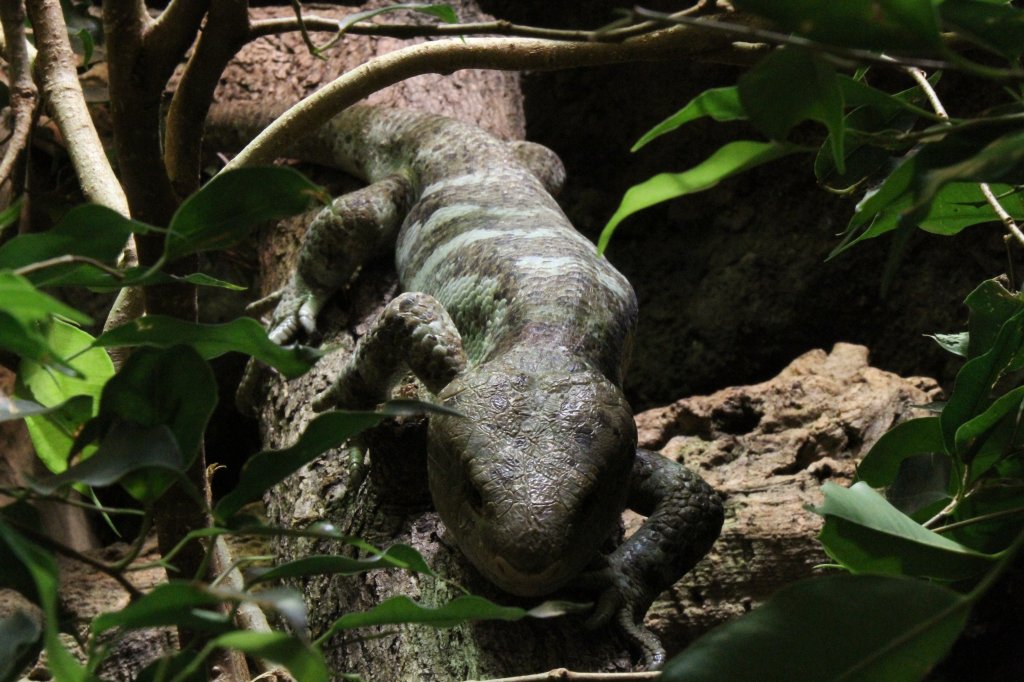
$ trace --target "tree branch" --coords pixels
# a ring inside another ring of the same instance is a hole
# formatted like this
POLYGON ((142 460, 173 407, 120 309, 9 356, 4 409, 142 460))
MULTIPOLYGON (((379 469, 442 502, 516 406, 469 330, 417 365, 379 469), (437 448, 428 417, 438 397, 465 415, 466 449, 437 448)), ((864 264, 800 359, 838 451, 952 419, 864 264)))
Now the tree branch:
POLYGON ((148 66, 154 70, 152 76, 159 80, 161 89, 194 41, 210 5, 210 0, 172 0, 157 19, 143 29, 142 40, 142 47, 148 66))
POLYGON ((12 193, 17 190, 13 186, 13 175, 14 168, 28 144, 35 110, 38 100, 38 90, 32 76, 32 58, 29 53, 29 46, 25 34, 26 11, 23 0, 11 0, 7 2, 0 2, 0 23, 2 23, 6 54, 10 67, 9 82, 10 86, 12 129, 8 144, 0 163, 0 184, 12 179, 12 193))
POLYGON ((449 74, 460 69, 475 68, 506 70, 550 70, 638 61, 659 61, 721 52, 730 50, 730 38, 722 34, 689 27, 676 27, 617 43, 569 42, 519 38, 487 38, 433 41, 406 47, 370 60, 338 78, 301 102, 279 118, 246 147, 227 165, 225 169, 270 162, 284 154, 293 141, 318 128, 340 111, 378 90, 411 77, 428 73, 449 74))
POLYGON ((248 0, 213 0, 205 28, 188 63, 170 105, 166 127, 164 160, 167 173, 178 197, 186 197, 196 191, 199 185, 202 137, 197 131, 201 131, 221 74, 227 64, 245 42, 248 34, 248 0))
POLYGON ((34 29, 42 87, 64 140, 84 194, 91 201, 113 209, 126 216, 129 212, 127 199, 109 163, 88 111, 76 71, 76 59, 70 45, 60 5, 57 0, 28 0, 28 13, 34 29))

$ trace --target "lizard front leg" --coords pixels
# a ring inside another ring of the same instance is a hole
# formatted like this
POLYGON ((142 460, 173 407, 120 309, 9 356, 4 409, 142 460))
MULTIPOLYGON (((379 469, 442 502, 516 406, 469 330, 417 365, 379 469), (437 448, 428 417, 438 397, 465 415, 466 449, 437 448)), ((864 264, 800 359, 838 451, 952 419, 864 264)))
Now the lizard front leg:
POLYGON ((269 337, 278 344, 293 340, 300 328, 309 333, 315 330, 317 315, 332 294, 350 281, 358 267, 372 257, 388 251, 393 245, 398 231, 411 203, 413 190, 408 179, 400 175, 393 175, 359 190, 343 195, 322 210, 310 224, 301 248, 296 269, 289 284, 282 291, 280 300, 272 316, 269 337))
POLYGON ((588 625, 597 626, 613 619, 626 637, 642 652, 644 666, 650 669, 660 668, 665 662, 665 652, 656 636, 643 626, 643 618, 656 597, 687 573, 710 549, 720 532, 725 517, 720 496, 693 471, 654 452, 638 449, 632 472, 627 507, 649 518, 640 528, 607 557, 605 567, 584 575, 585 582, 604 589, 588 625))
POLYGON ((460 336, 452 320, 441 304, 430 295, 408 291, 398 296, 385 307, 366 334, 360 339, 346 368, 329 389, 318 397, 312 406, 319 411, 338 405, 353 408, 371 408, 386 399, 389 391, 404 371, 409 368, 431 393, 437 393, 466 368, 467 360, 460 336))

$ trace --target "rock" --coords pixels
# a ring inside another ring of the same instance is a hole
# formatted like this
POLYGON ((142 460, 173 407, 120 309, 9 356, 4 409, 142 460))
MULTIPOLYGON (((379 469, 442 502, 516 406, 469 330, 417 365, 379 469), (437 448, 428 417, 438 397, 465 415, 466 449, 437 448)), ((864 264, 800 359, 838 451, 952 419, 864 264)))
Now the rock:
POLYGON ((919 406, 934 401, 939 391, 936 381, 920 377, 904 378, 869 366, 867 348, 839 342, 830 353, 816 349, 797 358, 775 378, 756 385, 724 389, 709 396, 682 399, 666 407, 649 410, 636 416, 641 445, 692 466, 727 499, 724 531, 711 554, 653 608, 648 617, 670 652, 682 649, 688 641, 713 626, 756 605, 782 585, 815 574, 815 566, 828 560, 816 539, 822 520, 805 507, 821 503, 820 484, 826 480, 847 486, 853 479, 857 462, 886 430, 903 421, 923 414, 919 406))

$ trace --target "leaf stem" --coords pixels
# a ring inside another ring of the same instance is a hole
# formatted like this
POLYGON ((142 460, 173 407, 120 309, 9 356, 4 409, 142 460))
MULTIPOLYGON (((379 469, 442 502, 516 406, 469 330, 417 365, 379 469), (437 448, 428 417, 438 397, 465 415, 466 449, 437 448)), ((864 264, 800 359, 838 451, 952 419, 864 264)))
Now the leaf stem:
POLYGON ((933 529, 937 533, 941 533, 979 523, 1012 515, 1024 513, 1024 506, 1013 508, 990 513, 953 523, 933 529))

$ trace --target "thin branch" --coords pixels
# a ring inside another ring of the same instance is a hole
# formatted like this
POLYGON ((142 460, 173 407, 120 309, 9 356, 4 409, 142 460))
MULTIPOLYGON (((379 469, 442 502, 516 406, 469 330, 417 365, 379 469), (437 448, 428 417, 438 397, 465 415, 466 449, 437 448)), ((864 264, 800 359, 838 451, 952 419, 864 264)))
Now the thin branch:
MULTIPOLYGON (((687 26, 720 32, 736 37, 746 38, 778 45, 790 45, 802 47, 861 63, 893 66, 894 62, 892 58, 870 51, 824 44, 796 35, 786 34, 752 25, 732 22, 666 14, 638 7, 633 10, 634 16, 669 25, 687 26)), ((929 69, 955 69, 956 65, 945 61, 911 57, 899 57, 898 65, 929 69)), ((731 15, 737 18, 742 15, 731 15)))
POLYGON ((607 673, 593 672, 577 672, 562 668, 557 668, 544 673, 539 673, 492 679, 486 682, 555 682, 562 681, 589 682, 638 682, 658 679, 662 673, 654 671, 648 672, 607 673))
MULTIPOLYGON (((1004 208, 992 191, 988 183, 983 182, 978 185, 987 202, 994 211, 1008 233, 1013 238, 1024 247, 1024 234, 1010 214, 1004 208)), ((937 115, 949 124, 949 116, 938 95, 927 78, 926 74, 919 69, 910 67, 905 70, 923 91, 937 115)))
POLYGON ((196 131, 201 131, 220 77, 227 64, 245 42, 248 32, 248 2, 244 0, 213 0, 206 25, 190 58, 169 107, 166 127, 164 161, 167 173, 179 198, 189 196, 199 188, 202 138, 196 131))
POLYGON ((155 76, 162 81, 166 81, 194 41, 210 4, 210 0, 171 0, 155 21, 144 28, 142 46, 147 58, 149 66, 155 70, 155 76))
POLYGON ((301 102, 276 120, 227 165, 227 169, 269 162, 284 154, 294 141, 315 130, 340 111, 378 90, 408 78, 427 73, 449 74, 460 69, 475 68, 506 70, 548 70, 639 61, 660 61, 729 51, 730 37, 700 28, 676 27, 618 43, 568 42, 520 38, 484 38, 434 41, 406 47, 374 58, 338 78, 301 102))
POLYGON ((66 145, 80 184, 87 199, 112 209, 125 216, 129 215, 127 199, 109 163, 88 111, 76 71, 76 59, 70 45, 60 5, 57 0, 28 0, 28 13, 34 29, 42 87, 66 145))
POLYGON ((29 44, 26 39, 25 32, 26 12, 23 0, 12 0, 0 3, 0 23, 2 23, 6 55, 10 68, 9 82, 12 129, 6 150, 0 162, 0 184, 10 179, 15 166, 27 147, 33 123, 34 113, 38 100, 38 90, 32 76, 32 57, 29 53, 29 44))
POLYGON ((76 263, 86 264, 101 270, 119 280, 123 279, 125 275, 123 271, 113 268, 98 260, 84 256, 72 255, 62 255, 33 263, 14 270, 14 274, 23 276, 28 274, 55 266, 76 263))

